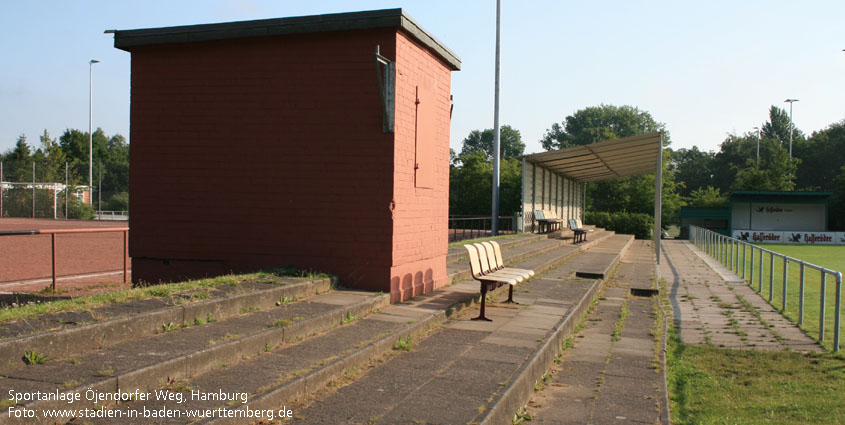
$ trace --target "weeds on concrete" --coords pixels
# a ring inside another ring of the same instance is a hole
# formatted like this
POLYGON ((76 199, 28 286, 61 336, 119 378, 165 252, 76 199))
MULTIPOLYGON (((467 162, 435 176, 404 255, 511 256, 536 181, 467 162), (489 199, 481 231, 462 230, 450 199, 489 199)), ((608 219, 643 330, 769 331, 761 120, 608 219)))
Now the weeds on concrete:
POLYGON ((260 311, 260 307, 256 306, 248 306, 250 307, 245 307, 240 310, 240 314, 246 314, 251 313, 256 311, 260 311))
POLYGON ((274 327, 285 327, 291 324, 292 322, 288 320, 282 319, 281 319, 274 322, 267 327, 269 327, 273 328, 274 327))
MULTIPOLYGON (((324 273, 319 273, 308 271, 302 271, 287 267, 247 274, 231 275, 176 283, 134 287, 130 289, 112 291, 83 296, 8 307, 0 309, 0 322, 26 319, 41 315, 67 311, 84 311, 104 305, 153 298, 163 298, 181 295, 193 301, 209 298, 207 290, 221 285, 236 286, 252 282, 268 282, 283 285, 287 284, 274 278, 285 277, 304 281, 330 277, 324 273)), ((183 303, 184 299, 180 298, 181 301, 174 300, 174 302, 183 303)))
POLYGON ((97 376, 102 377, 109 377, 114 376, 114 370, 112 369, 102 369, 98 371, 97 376))
POLYGON ((277 306, 281 306, 290 303, 294 301, 294 298, 290 296, 283 296, 274 304, 277 306))
POLYGON ((411 351, 413 348, 413 341, 411 335, 406 337, 400 337, 394 345, 394 350, 403 351, 411 351))
POLYGON ((77 380, 70 380, 63 382, 63 383, 60 387, 61 390, 64 390, 77 387, 81 385, 81 382, 77 380))
POLYGON ((361 319, 360 317, 355 315, 350 311, 345 316, 342 320, 342 324, 347 324, 361 319))
POLYGON ((530 421, 534 418, 527 412, 527 405, 522 407, 517 411, 512 420, 512 425, 519 425, 523 424, 527 421, 530 421))
POLYGON ((629 311, 627 299, 625 299, 622 304, 620 312, 620 317, 615 325, 614 330, 611 336, 611 341, 619 341, 626 320, 628 316, 629 311))
POLYGON ((177 380, 176 378, 168 376, 165 384, 163 388, 172 392, 187 392, 193 390, 193 387, 190 386, 186 380, 177 380))
POLYGON ((38 364, 42 364, 46 362, 48 358, 47 354, 39 353, 35 350, 26 350, 22 358, 24 364, 29 365, 38 364))
POLYGON ((737 299, 739 300, 742 305, 744 311, 752 314, 774 337, 774 338, 788 350, 789 348, 786 343, 785 339, 774 330, 774 327, 765 320, 763 318, 759 311, 759 309, 755 307, 739 294, 736 294, 737 299))

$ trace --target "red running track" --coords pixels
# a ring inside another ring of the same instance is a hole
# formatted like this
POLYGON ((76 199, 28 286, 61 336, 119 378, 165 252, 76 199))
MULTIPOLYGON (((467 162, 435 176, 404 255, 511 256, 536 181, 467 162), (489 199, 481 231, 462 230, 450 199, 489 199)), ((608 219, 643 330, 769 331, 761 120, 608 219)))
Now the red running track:
MULTIPOLYGON (((56 270, 58 276, 66 278, 61 281, 73 280, 75 285, 122 281, 123 257, 124 250, 123 231, 103 233, 56 234, 56 270), (102 272, 122 271, 118 274, 103 275, 102 272), (67 279, 74 276, 78 278, 67 279)), ((51 259, 51 234, 40 235, 0 236, 0 282, 15 282, 49 278, 52 276, 51 259)), ((119 228, 128 227, 127 222, 6 218, 0 218, 0 231, 15 230, 43 230, 97 228, 119 228)))

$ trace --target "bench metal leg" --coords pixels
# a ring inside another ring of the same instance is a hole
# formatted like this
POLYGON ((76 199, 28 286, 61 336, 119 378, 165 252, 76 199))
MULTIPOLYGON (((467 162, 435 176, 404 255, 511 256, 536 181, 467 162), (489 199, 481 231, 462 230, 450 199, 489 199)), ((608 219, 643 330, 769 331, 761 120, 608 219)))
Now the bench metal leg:
POLYGON ((514 301, 513 298, 513 290, 514 286, 513 285, 509 285, 509 292, 508 299, 504 302, 506 303, 519 304, 519 303, 514 301))
POLYGON ((481 281, 481 301, 480 312, 479 316, 470 320, 492 321, 492 319, 487 318, 485 315, 486 300, 486 296, 488 291, 487 287, 488 283, 481 281))

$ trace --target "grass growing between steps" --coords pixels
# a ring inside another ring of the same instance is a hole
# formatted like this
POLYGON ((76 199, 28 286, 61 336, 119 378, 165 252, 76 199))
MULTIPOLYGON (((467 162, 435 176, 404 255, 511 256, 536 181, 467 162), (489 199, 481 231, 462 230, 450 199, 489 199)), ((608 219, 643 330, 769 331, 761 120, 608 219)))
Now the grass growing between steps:
POLYGON ((67 299, 61 299, 17 306, 3 307, 0 311, 0 323, 9 321, 29 319, 44 314, 73 311, 89 311, 93 308, 109 304, 160 297, 168 297, 197 291, 191 294, 189 298, 200 300, 208 298, 208 294, 202 290, 224 285, 238 286, 244 283, 255 282, 278 277, 292 277, 305 281, 313 279, 329 277, 325 274, 317 274, 301 271, 288 267, 284 267, 255 273, 231 275, 167 284, 163 284, 106 292, 67 299))
POLYGON ((829 353, 807 353, 725 349, 715 347, 683 345, 674 330, 670 328, 670 338, 668 346, 668 385, 671 396, 672 424, 836 424, 845 423, 845 355, 829 353))

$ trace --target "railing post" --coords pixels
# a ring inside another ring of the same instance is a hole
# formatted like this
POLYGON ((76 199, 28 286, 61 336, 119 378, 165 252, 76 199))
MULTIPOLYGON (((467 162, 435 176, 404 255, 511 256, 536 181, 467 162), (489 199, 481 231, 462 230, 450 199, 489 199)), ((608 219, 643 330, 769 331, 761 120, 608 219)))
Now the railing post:
POLYGON ((821 272, 821 292, 820 297, 819 328, 819 341, 824 341, 825 315, 825 309, 826 287, 826 274, 823 269, 821 272))
POLYGON ((123 233, 123 244, 124 248, 123 253, 123 275, 124 283, 128 283, 127 263, 128 251, 128 231, 124 230, 123 233))
POLYGON ((52 283, 51 288, 54 293, 56 290, 56 282, 57 278, 56 267, 56 234, 51 232, 51 251, 52 273, 52 283))
POLYGON ((742 243, 742 276, 743 280, 745 280, 746 274, 746 248, 747 248, 745 243, 742 243))
POLYGON ((787 301, 787 283, 788 277, 787 279, 788 269, 788 259, 785 255, 783 258, 784 263, 783 267, 783 271, 782 296, 783 294, 782 303, 782 312, 786 313, 787 301))
POLYGON ((769 297, 768 299, 770 302, 773 301, 773 279, 774 261, 775 255, 772 251, 770 254, 770 260, 769 275, 770 273, 769 282, 769 297))
POLYGON ((834 319, 835 323, 834 337, 834 341, 833 352, 839 352, 840 332, 841 302, 842 272, 837 272, 836 277, 836 284, 835 315, 834 319))
POLYGON ((799 290, 800 294, 799 295, 799 322, 798 320, 799 325, 803 325, 804 313, 804 302, 805 270, 805 266, 803 261, 800 261, 800 273, 799 290))
POLYGON ((758 291, 762 297, 763 291, 762 293, 763 283, 763 274, 764 252, 762 248, 758 248, 759 252, 758 277, 758 291))
POLYGON ((732 242, 734 246, 734 251, 735 255, 734 260, 734 270, 738 275, 739 273, 739 244, 736 240, 732 240, 732 242))
POLYGON ((749 284, 753 289, 754 277, 754 247, 752 246, 750 250, 750 254, 749 275, 749 284))

